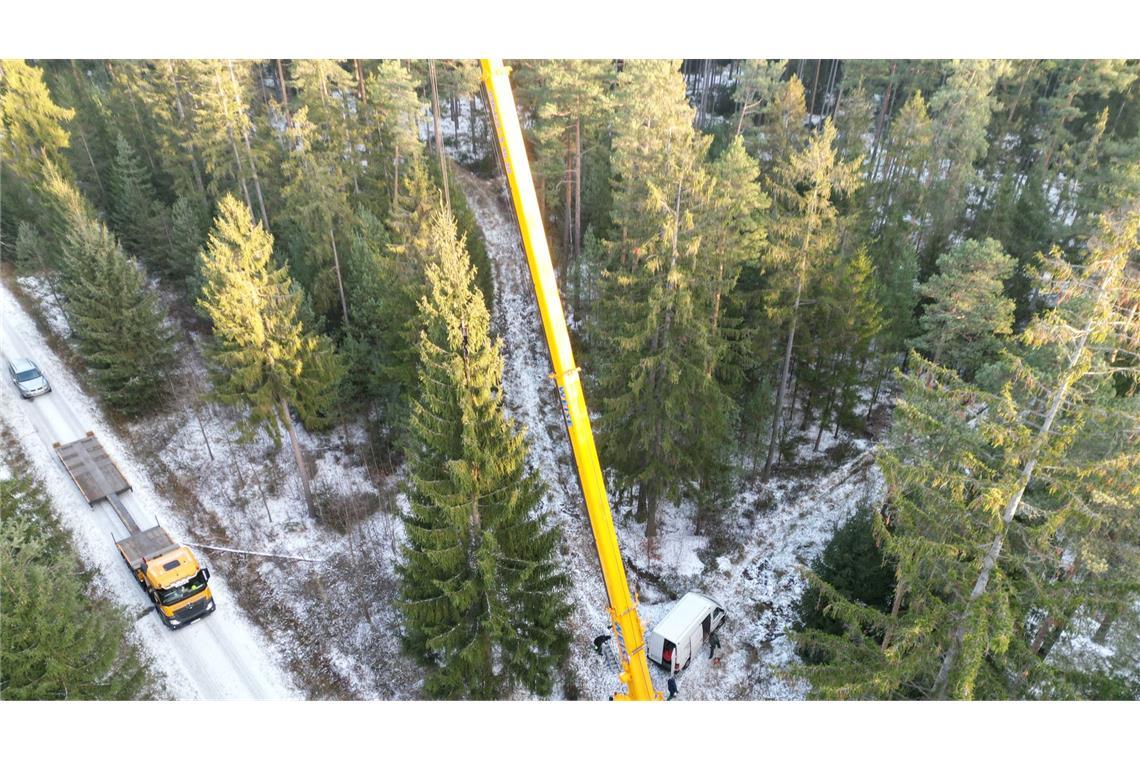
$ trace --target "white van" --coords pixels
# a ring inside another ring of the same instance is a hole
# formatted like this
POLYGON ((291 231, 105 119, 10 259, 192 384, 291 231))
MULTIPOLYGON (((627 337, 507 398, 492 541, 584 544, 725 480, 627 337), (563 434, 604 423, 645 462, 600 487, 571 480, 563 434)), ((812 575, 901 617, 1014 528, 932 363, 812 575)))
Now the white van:
POLYGON ((694 655, 698 653, 709 635, 723 624, 727 615, 723 605, 711 597, 699 592, 692 591, 685 594, 665 616, 649 633, 647 643, 649 659, 672 671, 678 671, 687 666, 694 655))

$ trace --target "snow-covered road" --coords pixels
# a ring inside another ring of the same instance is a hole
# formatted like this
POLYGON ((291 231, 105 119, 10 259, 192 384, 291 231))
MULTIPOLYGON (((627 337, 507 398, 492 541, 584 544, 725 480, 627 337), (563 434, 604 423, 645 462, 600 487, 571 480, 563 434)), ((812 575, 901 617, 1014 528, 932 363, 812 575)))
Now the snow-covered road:
POLYGON ((142 528, 161 522, 179 540, 194 540, 184 530, 181 520, 155 491, 144 470, 41 335, 6 286, 0 285, 0 351, 6 359, 23 355, 36 362, 52 384, 53 393, 24 402, 6 376, 0 394, 0 414, 20 440, 30 464, 45 485, 62 523, 71 531, 77 550, 87 565, 101 572, 105 594, 132 611, 135 638, 151 660, 153 670, 167 696, 183 699, 264 699, 300 697, 287 674, 273 658, 268 641, 246 618, 227 589, 225 579, 213 574, 210 582, 219 607, 216 612, 180 631, 167 631, 118 556, 111 536, 125 532, 112 511, 104 504, 89 508, 53 453, 52 444, 70 442, 93 430, 134 488, 123 497, 123 502, 142 528))

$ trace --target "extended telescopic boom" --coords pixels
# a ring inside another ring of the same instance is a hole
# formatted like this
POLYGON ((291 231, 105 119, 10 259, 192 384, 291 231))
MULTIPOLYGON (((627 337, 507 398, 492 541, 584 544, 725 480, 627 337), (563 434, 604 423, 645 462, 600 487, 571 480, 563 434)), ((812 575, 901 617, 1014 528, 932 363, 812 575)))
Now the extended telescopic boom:
POLYGON ((636 601, 630 593, 580 380, 579 369, 574 361, 567 327, 539 209, 507 70, 499 59, 482 59, 481 65, 501 154, 523 240, 561 401, 564 419, 573 450, 607 592, 614 635, 622 661, 622 672, 619 677, 629 692, 614 694, 615 699, 649 700, 662 698, 654 691, 648 669, 643 629, 637 611, 636 601))

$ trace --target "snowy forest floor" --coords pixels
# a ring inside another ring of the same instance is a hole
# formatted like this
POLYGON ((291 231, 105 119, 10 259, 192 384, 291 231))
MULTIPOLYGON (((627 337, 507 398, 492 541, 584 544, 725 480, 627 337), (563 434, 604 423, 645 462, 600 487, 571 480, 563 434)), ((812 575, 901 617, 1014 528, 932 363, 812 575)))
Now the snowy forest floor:
MULTIPOLYGON (((730 536, 733 546, 718 554, 711 536, 695 535, 692 504, 664 506, 659 516, 660 534, 651 549, 644 540, 644 527, 628 511, 614 510, 628 575, 640 597, 643 621, 649 628, 667 612, 672 601, 691 589, 700 589, 725 603, 730 617, 721 635, 720 665, 700 656, 678 678, 681 697, 694 699, 801 699, 806 685, 785 680, 781 669, 796 656, 784 630, 795 621, 794 608, 805 586, 799 567, 808 565, 823 548, 835 529, 861 505, 879 500, 883 479, 867 453, 872 443, 842 431, 838 439, 825 432, 818 454, 812 451, 815 428, 804 435, 795 465, 783 468, 764 486, 745 475, 720 522, 720 531, 730 536)), ((543 506, 562 531, 572 586, 574 653, 563 675, 569 690, 589 699, 605 699, 616 689, 616 656, 610 651, 601 659, 592 651, 592 639, 607 630, 606 598, 592 538, 564 429, 525 256, 502 180, 486 180, 459 169, 457 177, 484 235, 495 272, 494 322, 505 346, 504 393, 507 409, 527 429, 531 464, 551 486, 543 506)), ((664 691, 667 672, 650 664, 655 683, 664 691)))

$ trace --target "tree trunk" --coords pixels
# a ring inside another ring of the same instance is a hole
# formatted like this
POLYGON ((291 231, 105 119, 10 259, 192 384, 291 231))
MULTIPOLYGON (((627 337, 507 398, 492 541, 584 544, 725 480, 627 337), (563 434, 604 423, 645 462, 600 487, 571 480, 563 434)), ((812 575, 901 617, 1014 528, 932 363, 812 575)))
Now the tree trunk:
POLYGON ((394 177, 393 180, 393 207, 395 207, 398 200, 399 192, 399 176, 400 160, 399 145, 397 141, 394 147, 393 170, 394 177))
POLYGON ((573 151, 571 146, 567 146, 564 195, 563 232, 563 249, 562 262, 563 268, 571 257, 573 220, 572 214, 573 196, 573 151))
MULTIPOLYGON (((242 128, 242 135, 252 175, 259 204, 261 219, 268 233, 270 228, 262 191, 251 146, 248 129, 242 128)), ((235 104, 240 109, 242 104, 238 98, 238 85, 233 68, 232 59, 227 61, 232 84, 234 88, 235 104)))
POLYGON ((319 519, 323 519, 323 515, 318 508, 312 494, 309 478, 298 438, 293 423, 288 406, 283 398, 279 398, 279 406, 283 421, 287 429, 298 472, 300 477, 303 494, 310 516, 319 519))
POLYGON ((1097 629, 1092 638, 1093 641, 1098 644, 1104 644, 1111 628, 1119 614, 1114 610, 1109 610, 1104 613, 1101 618, 1097 629))
POLYGON ((282 59, 276 59, 277 78, 279 86, 279 93, 286 122, 286 128, 292 129, 291 113, 288 96, 287 87, 283 66, 282 59))
POLYGON ((436 151, 439 159, 446 208, 449 214, 451 210, 446 160, 444 153, 442 136, 439 100, 438 96, 435 64, 434 60, 429 60, 429 76, 431 88, 433 121, 434 125, 434 139, 436 151))
POLYGON ((884 96, 873 140, 872 151, 869 164, 872 170, 871 179, 874 180, 874 175, 873 170, 876 163, 879 151, 881 134, 885 123, 891 100, 897 63, 892 62, 890 70, 890 76, 887 89, 884 96))
POLYGON ((361 102, 364 102, 366 97, 365 80, 363 69, 360 59, 354 59, 354 65, 356 76, 358 92, 358 97, 361 102))
MULTIPOLYGON (((190 121, 189 131, 192 133, 194 129, 193 123, 186 115, 182 100, 180 89, 178 84, 176 71, 171 61, 167 61, 168 68, 175 94, 175 103, 180 122, 185 121, 190 121)), ((192 145, 189 150, 191 164, 194 176, 195 184, 203 199, 206 199, 206 188, 195 149, 192 145)))
POLYGON ((777 392, 776 404, 773 416, 772 430, 765 464, 761 474, 761 481, 769 480, 772 465, 775 457, 782 430, 783 420, 783 406, 791 364, 798 313, 803 286, 804 275, 803 268, 803 258, 801 258, 801 270, 794 301, 791 322, 788 333, 783 364, 777 392))
POLYGON ((817 59, 814 76, 809 109, 809 117, 814 116, 817 90, 822 61, 822 59, 817 59))
POLYGON ((329 233, 334 261, 334 266, 345 326, 349 327, 349 319, 342 277, 334 231, 330 223, 329 233))
POLYGON ((575 124, 575 165, 574 169, 575 181, 575 204, 574 249, 575 258, 580 258, 582 250, 582 152, 581 119, 577 118, 575 124))
POLYGON ((897 582, 890 615, 891 623, 884 633, 884 638, 881 647, 881 651, 886 652, 892 640, 894 631, 894 624, 897 619, 901 604, 906 592, 906 585, 904 580, 900 579, 897 582))

